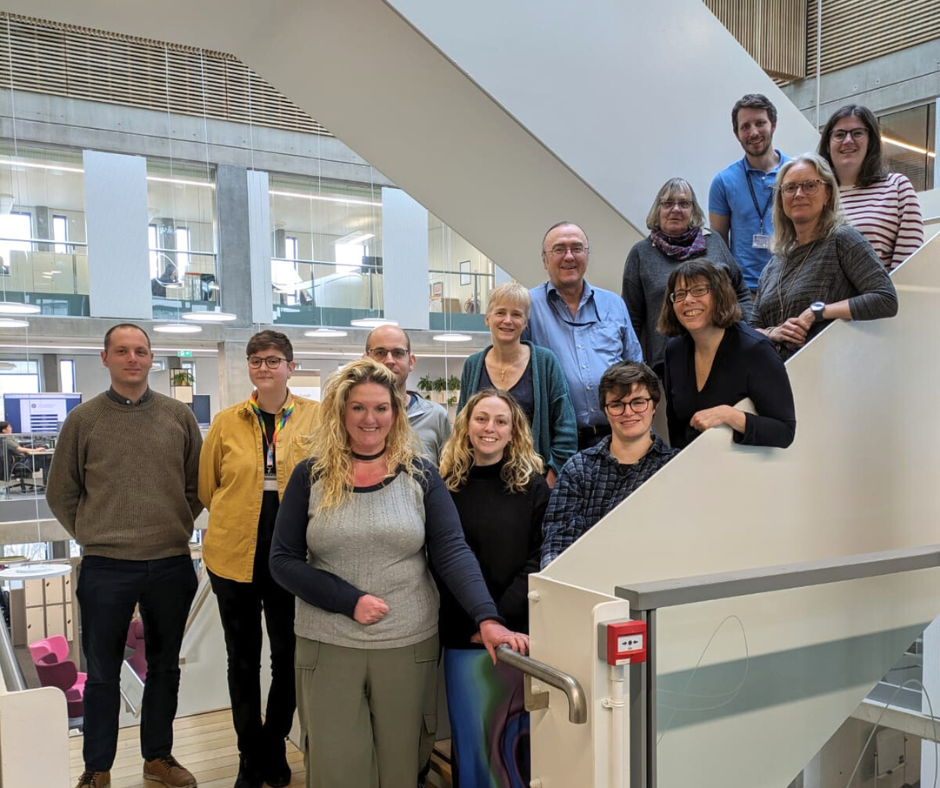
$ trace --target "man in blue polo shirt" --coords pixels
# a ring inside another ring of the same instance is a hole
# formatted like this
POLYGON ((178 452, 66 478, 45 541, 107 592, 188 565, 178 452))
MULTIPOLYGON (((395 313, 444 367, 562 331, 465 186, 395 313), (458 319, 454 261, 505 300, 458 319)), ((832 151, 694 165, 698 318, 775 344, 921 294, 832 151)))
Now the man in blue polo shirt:
POLYGON ((762 94, 747 94, 734 105, 732 112, 732 124, 735 135, 744 150, 745 156, 718 173, 712 181, 709 196, 709 216, 711 229, 719 234, 728 245, 743 274, 744 281, 753 293, 757 287, 759 276, 771 257, 770 244, 773 233, 772 207, 773 203, 773 189, 779 167, 788 158, 772 146, 777 116, 776 107, 762 94))
POLYGON ((543 238, 542 259, 550 281, 530 290, 531 300, 530 321, 522 337, 555 352, 564 373, 577 420, 579 450, 593 446, 612 432, 605 413, 598 403, 598 385, 602 375, 613 364, 622 361, 642 361, 642 351, 623 300, 619 295, 590 285, 584 278, 588 263, 589 243, 584 230, 571 222, 562 222, 551 227, 543 238))

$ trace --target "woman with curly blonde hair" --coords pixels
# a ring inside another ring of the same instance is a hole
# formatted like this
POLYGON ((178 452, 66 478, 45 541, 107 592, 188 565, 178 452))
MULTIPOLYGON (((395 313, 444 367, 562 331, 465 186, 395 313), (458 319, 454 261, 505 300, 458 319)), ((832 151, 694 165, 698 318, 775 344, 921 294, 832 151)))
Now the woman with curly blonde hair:
POLYGON ((329 380, 313 437, 314 456, 295 467, 279 508, 271 555, 271 575, 298 598, 295 620, 297 702, 303 733, 308 788, 338 788, 350 785, 389 788, 416 785, 419 766, 430 756, 435 732, 438 592, 428 567, 428 556, 445 585, 452 589, 495 663, 495 648, 503 643, 519 651, 527 650, 527 636, 507 630, 487 589, 479 565, 463 537, 456 509, 436 469, 412 450, 413 437, 393 373, 370 359, 350 363, 329 380))
MULTIPOLYGON (((476 393, 458 415, 453 433, 442 451, 441 473, 459 512, 465 538, 478 559, 486 585, 507 625, 518 632, 528 631, 528 574, 538 570, 542 538, 542 522, 549 498, 549 488, 542 474, 543 463, 534 447, 527 417, 510 393, 489 388, 476 393)), ((452 751, 455 763, 455 784, 485 788, 504 788, 530 784, 529 719, 525 711, 522 674, 501 664, 491 669, 472 623, 452 595, 442 588, 439 631, 444 651, 445 680, 452 733, 452 751)))

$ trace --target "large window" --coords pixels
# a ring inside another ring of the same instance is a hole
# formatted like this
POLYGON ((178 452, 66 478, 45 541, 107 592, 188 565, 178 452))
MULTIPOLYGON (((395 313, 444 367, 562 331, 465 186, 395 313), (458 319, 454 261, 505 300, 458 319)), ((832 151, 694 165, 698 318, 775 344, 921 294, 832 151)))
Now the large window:
POLYGON ((926 191, 934 188, 934 178, 936 157, 935 140, 936 103, 926 105, 879 116, 884 152, 891 170, 905 175, 910 179, 916 191, 926 191))

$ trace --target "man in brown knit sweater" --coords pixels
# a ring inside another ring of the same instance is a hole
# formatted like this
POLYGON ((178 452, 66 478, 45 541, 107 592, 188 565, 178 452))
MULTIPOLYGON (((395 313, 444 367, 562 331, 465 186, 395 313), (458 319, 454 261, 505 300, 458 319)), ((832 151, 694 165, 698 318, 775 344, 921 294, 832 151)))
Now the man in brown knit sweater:
POLYGON ((143 620, 148 662, 140 729, 144 777, 172 788, 196 787, 195 778, 171 755, 180 678, 179 654, 184 628, 197 583, 188 547, 195 520, 202 508, 197 496, 199 456, 202 440, 195 418, 186 405, 148 389, 148 374, 154 360, 148 335, 134 324, 119 324, 107 332, 101 358, 111 377, 111 389, 72 410, 60 433, 46 491, 47 502, 60 523, 81 544, 83 555, 77 592, 82 618, 82 647, 86 656, 88 676, 84 696, 84 771, 77 788, 107 788, 116 751, 120 705, 119 682, 127 631, 137 603, 143 620))

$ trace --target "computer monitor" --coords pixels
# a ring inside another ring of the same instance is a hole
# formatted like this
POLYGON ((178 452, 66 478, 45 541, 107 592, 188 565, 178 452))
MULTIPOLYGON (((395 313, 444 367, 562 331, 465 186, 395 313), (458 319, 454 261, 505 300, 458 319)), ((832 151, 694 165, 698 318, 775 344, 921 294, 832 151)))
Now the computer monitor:
POLYGON ((5 420, 11 424, 14 433, 57 433, 69 412, 82 402, 82 394, 76 393, 42 392, 44 393, 4 393, 3 397, 5 420))
POLYGON ((210 395, 204 395, 194 394, 192 402, 188 403, 193 412, 200 427, 206 427, 210 426, 211 418, 210 395))

